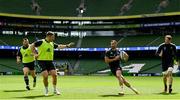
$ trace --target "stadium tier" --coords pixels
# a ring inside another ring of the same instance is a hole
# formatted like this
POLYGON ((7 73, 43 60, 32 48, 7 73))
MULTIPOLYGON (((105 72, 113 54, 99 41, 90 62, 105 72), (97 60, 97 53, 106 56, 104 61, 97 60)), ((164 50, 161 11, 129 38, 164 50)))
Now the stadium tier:
POLYGON ((79 67, 75 70, 77 74, 91 74, 95 73, 100 70, 107 68, 107 65, 104 61, 104 59, 84 59, 80 60, 80 62, 79 67))
MULTIPOLYGON (((127 15, 146 14, 155 13, 158 8, 159 4, 160 4, 161 0, 148 0, 150 1, 144 0, 130 0, 133 2, 128 4, 128 1, 126 0, 85 0, 85 11, 84 16, 117 16, 122 11, 124 12, 123 15, 127 15)), ((79 7, 81 0, 37 0, 38 5, 39 3, 41 15, 54 16, 77 16, 78 13, 77 8, 79 7)), ((3 13, 9 13, 24 14, 33 15, 36 13, 33 13, 31 5, 31 0, 27 1, 28 0, 11 0, 11 2, 10 2, 6 0, 0 0, 0 12, 3 13)), ((161 13, 168 12, 176 12, 180 11, 180 1, 178 0, 169 0, 169 2, 160 8, 159 7, 161 13)))
MULTIPOLYGON (((137 36, 128 36, 124 37, 116 36, 117 37, 109 36, 88 36, 83 38, 82 41, 81 47, 86 48, 103 47, 108 47, 110 46, 109 41, 110 43, 110 40, 114 39, 118 41, 120 40, 121 41, 118 46, 120 47, 124 47, 141 46, 157 46, 163 42, 164 42, 164 36, 160 35, 141 35, 137 36)), ((41 39, 44 37, 42 36, 28 36, 5 35, 1 35, 0 38, 0 45, 15 45, 20 46, 22 43, 22 39, 25 37, 29 38, 30 43, 31 43, 39 39, 41 39), (6 39, 10 36, 11 36, 11 39, 6 39)), ((78 37, 56 37, 56 38, 55 42, 58 43, 62 44, 66 44, 70 42, 75 42, 76 45, 78 41, 78 37)), ((178 47, 180 44, 180 36, 179 34, 175 34, 173 37, 173 43, 177 45, 178 47)))
POLYGON ((17 65, 16 63, 16 59, 9 58, 5 59, 0 58, 0 72, 21 72, 22 71, 22 67, 19 67, 23 65, 17 65))
MULTIPOLYGON (((43 36, 35 36, 31 35, 27 36, 15 35, 11 36, 13 35, 0 35, 0 45, 12 45, 21 46, 22 44, 22 39, 24 38, 28 38, 30 43, 34 43, 32 42, 36 41, 40 39, 42 39, 45 37, 43 36), (7 39, 10 37, 11 37, 11 39, 7 39)), ((57 37, 55 41, 57 43, 62 44, 66 44, 72 42, 74 42, 76 45, 78 38, 76 37, 57 37)))

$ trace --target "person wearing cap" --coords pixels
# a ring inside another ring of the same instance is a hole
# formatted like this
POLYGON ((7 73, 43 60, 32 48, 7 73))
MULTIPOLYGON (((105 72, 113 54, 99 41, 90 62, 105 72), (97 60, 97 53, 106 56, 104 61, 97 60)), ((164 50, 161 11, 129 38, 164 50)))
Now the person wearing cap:
POLYGON ((35 42, 31 45, 31 49, 33 50, 33 53, 38 62, 38 63, 41 68, 43 78, 43 82, 45 87, 45 96, 48 96, 48 75, 50 74, 52 77, 52 81, 54 92, 54 94, 60 95, 60 93, 56 85, 57 85, 57 72, 53 63, 54 57, 54 49, 58 48, 59 49, 68 48, 66 47, 70 47, 75 44, 74 43, 70 43, 66 45, 61 44, 57 44, 53 42, 55 40, 55 36, 53 32, 50 31, 46 33, 46 35, 45 39, 40 40, 35 42), (34 49, 37 48, 37 51, 34 49))
POLYGON ((172 42, 172 36, 170 35, 166 35, 165 38, 165 42, 159 45, 158 50, 157 48, 156 55, 160 57, 161 57, 162 63, 162 71, 163 77, 164 89, 164 93, 168 93, 166 92, 172 93, 172 87, 173 79, 172 74, 174 63, 174 59, 175 61, 177 53, 176 46, 176 45, 170 42, 172 42))

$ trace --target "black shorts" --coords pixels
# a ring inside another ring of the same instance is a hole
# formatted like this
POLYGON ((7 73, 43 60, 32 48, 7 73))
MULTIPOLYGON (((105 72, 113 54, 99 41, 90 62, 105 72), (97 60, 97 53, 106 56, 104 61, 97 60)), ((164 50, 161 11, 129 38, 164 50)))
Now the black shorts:
POLYGON ((169 67, 173 67, 173 64, 162 64, 162 70, 163 72, 168 70, 169 67))
POLYGON ((116 76, 116 72, 117 70, 121 70, 122 72, 122 68, 119 66, 111 66, 110 68, 113 75, 116 76))
POLYGON ((29 68, 29 70, 34 70, 35 66, 34 61, 33 62, 27 63, 23 63, 23 66, 29 68))
POLYGON ((39 66, 41 67, 41 71, 43 71, 48 70, 46 71, 55 70, 56 69, 52 61, 38 61, 39 66))
POLYGON ((162 66, 162 70, 163 72, 168 70, 169 67, 172 67, 173 69, 173 66, 162 66))

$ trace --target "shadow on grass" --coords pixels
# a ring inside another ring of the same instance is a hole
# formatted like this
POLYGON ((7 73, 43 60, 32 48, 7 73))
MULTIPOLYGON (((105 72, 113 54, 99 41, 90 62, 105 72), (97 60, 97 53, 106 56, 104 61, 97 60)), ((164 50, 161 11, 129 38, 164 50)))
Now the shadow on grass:
POLYGON ((24 92, 29 90, 5 90, 2 92, 24 92))
POLYGON ((110 94, 108 94, 106 95, 100 95, 100 97, 123 97, 125 95, 113 94, 108 95, 110 94))
POLYGON ((28 96, 20 97, 16 97, 14 98, 23 99, 33 99, 45 97, 50 97, 54 95, 45 96, 43 95, 37 95, 35 96, 28 96))
POLYGON ((162 95, 175 95, 179 93, 167 93, 161 92, 159 93, 155 93, 153 94, 162 95))

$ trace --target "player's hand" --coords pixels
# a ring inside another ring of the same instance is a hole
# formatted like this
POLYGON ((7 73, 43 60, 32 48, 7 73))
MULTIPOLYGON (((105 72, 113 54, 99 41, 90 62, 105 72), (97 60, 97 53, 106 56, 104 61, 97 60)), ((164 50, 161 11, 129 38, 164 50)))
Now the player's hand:
POLYGON ((67 43, 67 47, 70 47, 74 45, 76 43, 72 42, 68 44, 67 43))
POLYGON ((38 54, 34 54, 35 58, 36 59, 37 59, 39 55, 38 54))
POLYGON ((120 59, 119 55, 118 57, 117 55, 114 59, 115 61, 120 59))
POLYGON ((21 62, 20 58, 19 60, 18 58, 16 62, 18 63, 16 64, 18 64, 22 63, 21 62))

